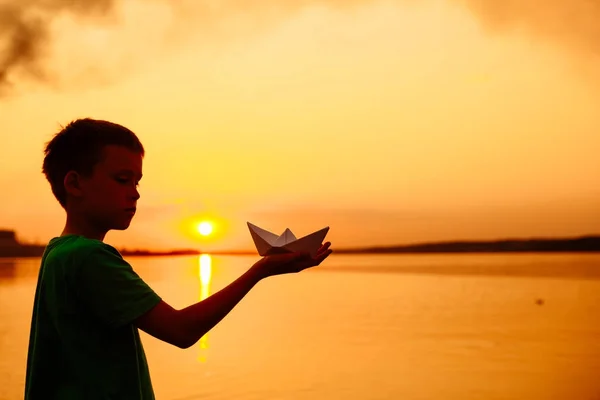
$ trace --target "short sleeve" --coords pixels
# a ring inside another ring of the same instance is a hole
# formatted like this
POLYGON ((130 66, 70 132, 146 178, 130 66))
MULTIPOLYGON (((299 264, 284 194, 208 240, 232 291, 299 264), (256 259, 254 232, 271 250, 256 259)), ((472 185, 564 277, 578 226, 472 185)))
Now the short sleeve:
POLYGON ((99 246, 92 249, 82 261, 77 276, 77 281, 79 296, 83 303, 91 311, 92 315, 108 326, 115 328, 130 323, 147 312, 159 303, 161 299, 135 272, 129 263, 124 260, 118 252, 107 246, 99 246))

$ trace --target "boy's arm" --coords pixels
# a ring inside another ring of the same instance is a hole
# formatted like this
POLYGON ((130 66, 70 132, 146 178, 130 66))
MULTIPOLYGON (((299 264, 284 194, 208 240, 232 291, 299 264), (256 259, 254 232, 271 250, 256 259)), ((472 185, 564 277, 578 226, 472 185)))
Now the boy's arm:
POLYGON ((224 318, 261 279, 255 270, 251 268, 236 280, 218 292, 202 301, 180 310, 176 310, 165 302, 161 300, 155 307, 136 320, 135 324, 143 331, 159 339, 181 348, 189 348, 224 318))
POLYGON ((156 306, 137 319, 135 323, 140 329, 157 338, 181 348, 189 348, 224 318, 245 296, 259 281, 269 276, 299 272, 304 269, 318 265, 331 254, 330 243, 326 243, 320 250, 315 258, 311 258, 307 253, 290 253, 264 257, 255 264, 245 273, 229 285, 206 299, 181 310, 176 310, 161 300, 156 306))

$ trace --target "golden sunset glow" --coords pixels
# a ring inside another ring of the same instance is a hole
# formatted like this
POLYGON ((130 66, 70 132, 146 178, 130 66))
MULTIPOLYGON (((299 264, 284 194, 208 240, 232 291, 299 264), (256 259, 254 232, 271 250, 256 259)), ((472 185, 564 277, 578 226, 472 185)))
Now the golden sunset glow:
POLYGON ((55 19, 47 53, 35 66, 52 72, 46 81, 36 81, 23 64, 8 71, 12 84, 0 92, 0 129, 5 140, 0 148, 0 185, 2 189, 1 228, 15 229, 22 240, 45 242, 62 230, 64 214, 40 172, 43 144, 63 125, 76 118, 87 116, 119 122, 136 132, 146 148, 138 211, 128 230, 110 232, 106 240, 117 246, 152 248, 253 249, 246 221, 278 231, 311 232, 324 225, 333 227, 328 237, 338 248, 441 240, 583 235, 599 231, 600 132, 600 61, 594 52, 598 32, 582 10, 570 2, 548 1, 548 13, 536 13, 539 7, 484 1, 433 0, 420 2, 342 1, 272 3, 260 0, 246 6, 224 0, 206 8, 203 2, 187 2, 178 9, 165 2, 112 2, 119 17, 109 24, 97 24, 92 17, 55 19), (569 21, 543 19, 563 13, 570 16, 569 21))

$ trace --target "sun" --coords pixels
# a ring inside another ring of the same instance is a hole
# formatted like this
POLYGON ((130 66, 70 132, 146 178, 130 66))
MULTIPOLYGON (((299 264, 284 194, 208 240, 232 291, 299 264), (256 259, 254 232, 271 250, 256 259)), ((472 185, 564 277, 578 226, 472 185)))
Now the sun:
POLYGON ((200 222, 197 226, 197 230, 202 236, 206 236, 210 235, 213 231, 213 226, 210 222, 206 221, 202 221, 204 222, 200 222))

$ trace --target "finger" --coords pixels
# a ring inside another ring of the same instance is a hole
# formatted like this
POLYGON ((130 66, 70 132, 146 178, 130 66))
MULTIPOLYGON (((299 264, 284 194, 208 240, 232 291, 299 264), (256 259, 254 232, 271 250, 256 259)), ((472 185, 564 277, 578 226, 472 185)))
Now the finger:
POLYGON ((318 265, 324 261, 333 251, 330 248, 323 253, 317 256, 318 257, 314 259, 317 264, 318 265))
POLYGON ((323 244, 322 244, 318 251, 319 252, 321 252, 326 250, 331 246, 331 242, 327 242, 323 244))
POLYGON ((321 264, 332 252, 332 250, 327 250, 327 251, 316 257, 311 259, 310 262, 306 263, 301 263, 299 267, 300 271, 306 269, 315 267, 321 264))
POLYGON ((316 254, 319 254, 324 252, 330 247, 331 243, 329 242, 328 242, 324 244, 317 250, 316 254))
POLYGON ((317 252, 317 257, 318 257, 327 252, 331 244, 331 242, 326 242, 317 252))

